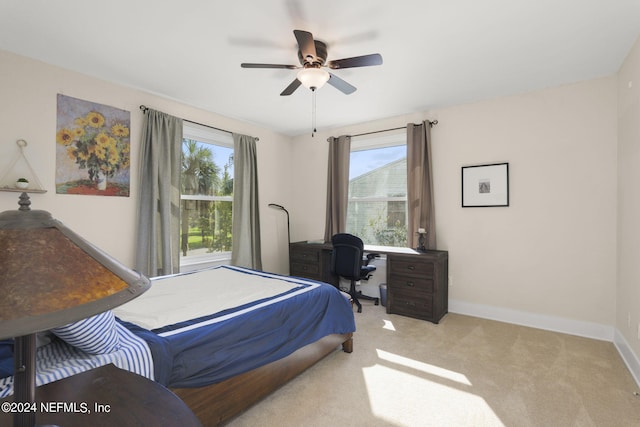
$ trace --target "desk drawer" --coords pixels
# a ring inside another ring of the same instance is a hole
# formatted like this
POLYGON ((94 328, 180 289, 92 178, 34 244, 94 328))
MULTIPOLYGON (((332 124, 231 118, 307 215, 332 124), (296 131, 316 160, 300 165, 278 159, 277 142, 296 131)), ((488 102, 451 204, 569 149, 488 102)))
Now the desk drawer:
POLYGON ((390 273, 400 275, 433 276, 435 271, 435 264, 431 261, 426 261, 418 257, 397 257, 390 257, 389 268, 390 273))
POLYGON ((433 315, 433 299, 432 295, 416 292, 394 291, 392 294, 392 300, 389 301, 389 313, 399 314, 422 319, 430 319, 433 315))
POLYGON ((296 262, 309 263, 319 263, 320 259, 320 251, 315 249, 307 249, 295 248, 295 250, 291 250, 290 255, 291 260, 292 264, 296 262))
POLYGON ((395 290, 402 291, 404 290, 409 291, 418 291, 428 293, 430 294, 434 292, 435 285, 433 277, 413 277, 411 276, 394 274, 394 272, 391 272, 388 277, 388 281, 387 285, 395 290))
POLYGON ((314 264, 309 264, 297 262, 292 262, 290 268, 290 275, 294 276, 310 278, 312 279, 321 280, 320 273, 320 267, 318 263, 314 264))

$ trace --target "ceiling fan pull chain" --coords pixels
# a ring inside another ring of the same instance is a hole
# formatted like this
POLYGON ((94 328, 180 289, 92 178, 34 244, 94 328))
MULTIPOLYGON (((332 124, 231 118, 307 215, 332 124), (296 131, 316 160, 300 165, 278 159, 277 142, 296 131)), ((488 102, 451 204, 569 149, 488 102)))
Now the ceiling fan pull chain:
POLYGON ((317 132, 316 125, 316 93, 315 89, 312 89, 312 137, 314 137, 316 132, 317 132))

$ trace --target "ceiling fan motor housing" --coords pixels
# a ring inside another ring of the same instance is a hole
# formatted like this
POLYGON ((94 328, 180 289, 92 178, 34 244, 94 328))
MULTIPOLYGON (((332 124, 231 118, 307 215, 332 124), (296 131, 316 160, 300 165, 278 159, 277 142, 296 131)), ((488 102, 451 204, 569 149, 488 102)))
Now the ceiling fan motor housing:
POLYGON ((314 43, 316 51, 316 57, 308 59, 303 56, 302 52, 298 49, 298 56, 300 63, 304 66, 308 64, 315 66, 320 66, 324 65, 327 57, 327 44, 324 42, 318 40, 314 40, 314 43))

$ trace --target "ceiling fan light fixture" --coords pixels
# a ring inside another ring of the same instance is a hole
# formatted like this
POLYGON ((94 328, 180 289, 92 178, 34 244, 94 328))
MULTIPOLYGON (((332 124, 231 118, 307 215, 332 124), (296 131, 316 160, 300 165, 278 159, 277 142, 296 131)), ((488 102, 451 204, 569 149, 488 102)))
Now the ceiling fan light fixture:
POLYGON ((297 79, 301 82, 303 86, 307 87, 308 89, 315 90, 321 87, 329 80, 330 76, 328 72, 319 68, 304 68, 297 73, 297 79))

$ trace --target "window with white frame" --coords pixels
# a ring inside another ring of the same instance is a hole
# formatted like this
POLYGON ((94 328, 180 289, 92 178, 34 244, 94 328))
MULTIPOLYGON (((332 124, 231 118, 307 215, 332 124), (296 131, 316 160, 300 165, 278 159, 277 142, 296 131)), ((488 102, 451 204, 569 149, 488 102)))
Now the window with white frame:
POLYGON ((407 185, 406 152, 406 135, 405 132, 373 136, 354 137, 351 142, 349 188, 346 231, 360 237, 365 244, 402 247, 407 246, 407 185))
POLYGON ((181 267, 185 267, 228 261, 231 257, 232 230, 233 174, 233 139, 229 133, 185 121, 183 127, 181 184, 180 257, 181 267))

